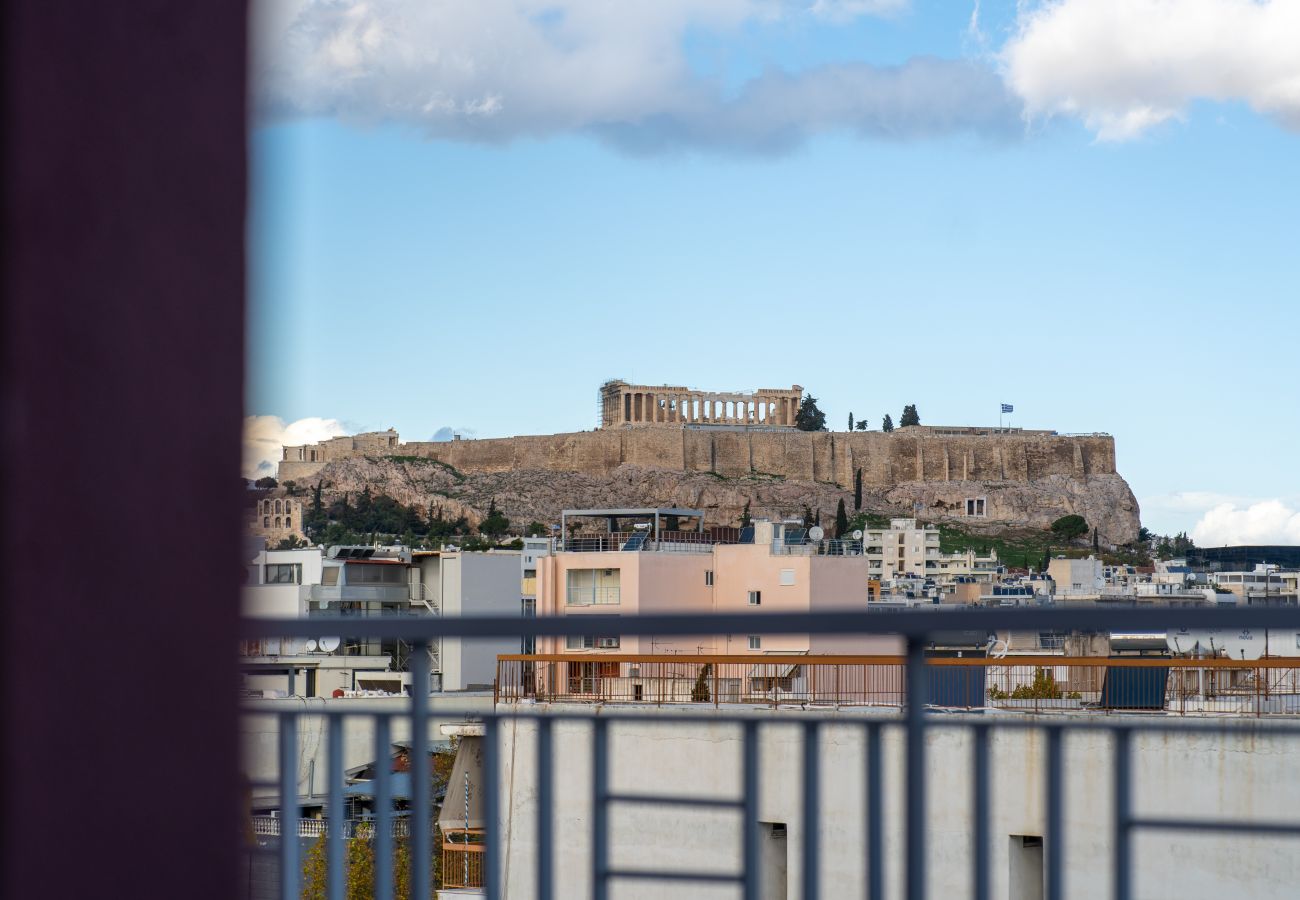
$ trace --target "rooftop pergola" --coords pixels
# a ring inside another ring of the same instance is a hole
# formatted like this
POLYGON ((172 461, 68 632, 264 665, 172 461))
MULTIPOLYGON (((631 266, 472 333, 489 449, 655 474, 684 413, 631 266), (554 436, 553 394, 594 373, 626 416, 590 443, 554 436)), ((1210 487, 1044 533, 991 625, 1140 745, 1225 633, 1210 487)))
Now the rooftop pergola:
POLYGON ((682 518, 694 518, 696 522, 695 532, 700 533, 704 532, 704 510, 677 508, 612 508, 608 509, 572 509, 562 510, 561 523, 561 536, 566 538, 569 533, 568 526, 568 518, 594 518, 605 519, 610 533, 618 532, 617 523, 618 519, 641 519, 652 525, 653 539, 657 541, 660 535, 662 519, 671 516, 682 518))

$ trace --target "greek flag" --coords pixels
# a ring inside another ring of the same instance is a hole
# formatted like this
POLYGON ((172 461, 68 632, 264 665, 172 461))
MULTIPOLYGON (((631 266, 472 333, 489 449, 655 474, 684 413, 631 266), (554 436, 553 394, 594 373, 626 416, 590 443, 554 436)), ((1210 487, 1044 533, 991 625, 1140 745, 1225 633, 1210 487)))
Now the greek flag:
POLYGON ((1005 414, 1014 412, 1014 407, 1012 404, 1002 403, 1001 406, 1001 412, 1005 414))

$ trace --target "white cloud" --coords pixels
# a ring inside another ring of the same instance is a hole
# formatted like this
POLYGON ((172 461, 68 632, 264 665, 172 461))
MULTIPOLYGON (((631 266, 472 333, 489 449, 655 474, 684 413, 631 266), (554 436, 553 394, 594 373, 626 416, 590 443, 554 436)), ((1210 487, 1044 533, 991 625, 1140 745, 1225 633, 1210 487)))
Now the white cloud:
POLYGON ((436 3, 425 0, 259 0, 254 31, 256 93, 263 112, 273 115, 328 115, 355 122, 398 122, 415 126, 432 137, 488 141, 580 131, 596 133, 632 150, 656 150, 683 145, 765 150, 785 148, 819 131, 844 130, 884 137, 906 138, 959 131, 1006 133, 1019 128, 1019 109, 991 68, 981 63, 919 58, 893 68, 854 63, 812 68, 799 73, 770 72, 752 80, 730 100, 721 81, 691 70, 684 41, 692 31, 724 36, 752 23, 807 15, 835 22, 863 15, 888 15, 906 7, 906 0, 819 0, 801 3, 778 0, 625 0, 477 0, 467 3, 436 3))
POLYGON ((311 417, 301 419, 288 423, 275 415, 246 416, 244 427, 243 462, 243 473, 245 477, 256 478, 275 475, 282 448, 317 442, 332 437, 352 433, 340 420, 311 417))
POLYGON ((1032 118, 1062 114, 1080 118, 1102 140, 1130 140, 1162 122, 1183 117, 1195 100, 1242 101, 1291 129, 1300 130, 1300 3, 1295 0, 1057 0, 1020 10, 1017 31, 1000 53, 1008 86, 1024 101, 1026 115, 1032 118))
POLYGON ((1233 503, 1222 503, 1207 511, 1193 528, 1190 535, 1198 546, 1208 547, 1247 544, 1271 544, 1300 545, 1300 509, 1281 500, 1273 499, 1257 502, 1243 507, 1233 503))

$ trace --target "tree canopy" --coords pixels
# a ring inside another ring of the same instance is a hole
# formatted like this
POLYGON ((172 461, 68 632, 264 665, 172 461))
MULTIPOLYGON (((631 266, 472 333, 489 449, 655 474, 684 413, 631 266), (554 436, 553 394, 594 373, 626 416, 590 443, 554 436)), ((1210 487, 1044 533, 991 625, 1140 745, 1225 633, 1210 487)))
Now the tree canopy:
POLYGON ((817 405, 817 400, 810 394, 805 394, 801 400, 795 419, 796 428, 803 431, 824 431, 826 416, 817 405))
POLYGON ((481 534, 494 536, 503 534, 508 530, 510 522, 508 518, 497 509, 494 498, 490 502, 488 514, 479 524, 479 530, 481 534))
POLYGON ((1086 534, 1089 530, 1088 522, 1081 516, 1072 514, 1061 517, 1052 523, 1051 530, 1054 534, 1067 540, 1073 540, 1086 534))
POLYGON ((892 432, 894 429, 894 425, 890 415, 886 414, 882 421, 882 432, 892 432))
POLYGON ((899 421, 899 426, 904 427, 918 425, 921 423, 917 409, 914 404, 909 404, 905 406, 899 421))

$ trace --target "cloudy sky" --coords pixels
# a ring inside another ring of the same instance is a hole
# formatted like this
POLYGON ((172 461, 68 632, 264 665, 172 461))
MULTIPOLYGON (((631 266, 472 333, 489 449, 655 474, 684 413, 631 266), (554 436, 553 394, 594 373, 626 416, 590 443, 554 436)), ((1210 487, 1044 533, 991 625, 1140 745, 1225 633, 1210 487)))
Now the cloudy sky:
POLYGON ((598 384, 609 377, 723 390, 804 384, 839 428, 851 412, 874 423, 914 402, 928 423, 990 423, 1002 401, 1016 404, 1013 425, 1116 435, 1120 468, 1142 502, 1144 523, 1158 532, 1190 530, 1200 543, 1300 541, 1295 343, 1300 313, 1300 0, 839 0, 389 0, 255 0, 249 472, 276 456, 277 444, 393 425, 409 440, 462 431, 484 437, 593 428, 598 384))

